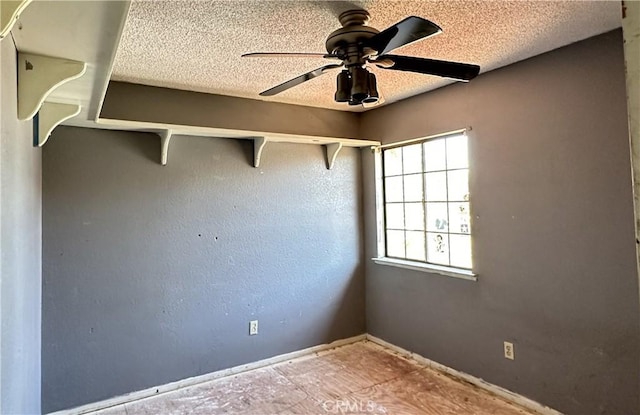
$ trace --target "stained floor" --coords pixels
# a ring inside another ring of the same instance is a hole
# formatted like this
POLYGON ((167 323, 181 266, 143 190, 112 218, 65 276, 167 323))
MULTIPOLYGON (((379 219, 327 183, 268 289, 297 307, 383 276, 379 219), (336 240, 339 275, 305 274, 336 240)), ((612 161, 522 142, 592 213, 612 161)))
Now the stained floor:
POLYGON ((320 415, 332 414, 449 415, 516 415, 533 413, 509 403, 471 385, 459 382, 445 375, 406 359, 374 343, 363 341, 310 356, 215 380, 172 392, 98 411, 93 415, 147 415, 168 414, 211 415, 218 414, 287 415, 291 414, 320 415))

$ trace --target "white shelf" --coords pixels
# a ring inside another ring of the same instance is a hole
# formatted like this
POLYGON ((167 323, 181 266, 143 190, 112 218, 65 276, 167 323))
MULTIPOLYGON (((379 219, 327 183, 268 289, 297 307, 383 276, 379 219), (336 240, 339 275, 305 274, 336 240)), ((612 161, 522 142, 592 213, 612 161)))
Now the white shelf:
POLYGON ((29 120, 36 114, 49 95, 58 87, 70 81, 81 77, 85 72, 86 68, 86 64, 82 62, 33 54, 23 53, 18 53, 18 119, 23 120, 29 120))
POLYGON ((12 1, 14 0, 2 0, 0 3, 0 39, 1 39, 8 35, 24 10, 30 4, 32 0, 12 1))
POLYGON ((79 114, 81 110, 79 105, 64 104, 44 102, 39 111, 35 120, 37 123, 36 128, 34 128, 34 144, 41 148, 48 139, 54 128, 66 120, 79 114))
POLYGON ((18 107, 20 119, 28 119, 36 115, 34 133, 34 144, 42 147, 55 127, 62 124, 81 127, 151 132, 158 134, 160 138, 160 164, 167 165, 171 137, 176 134, 254 140, 254 167, 259 167, 267 143, 289 143, 323 145, 326 151, 326 168, 334 168, 342 147, 370 147, 380 145, 378 141, 298 134, 172 124, 168 123, 100 118, 100 114, 105 97, 116 53, 130 4, 129 1, 39 2, 2 0, 2 30, 5 35, 17 21, 12 32, 19 55, 18 107))
POLYGON ((238 139, 249 139, 254 141, 254 167, 259 167, 261 162, 264 149, 269 142, 278 143, 312 144, 325 146, 327 154, 327 169, 333 168, 338 154, 343 147, 351 147, 358 148, 379 146, 381 142, 369 140, 329 137, 294 135, 290 134, 235 130, 216 128, 166 124, 147 122, 99 118, 97 122, 98 128, 147 132, 157 133, 161 139, 161 165, 167 165, 169 141, 172 135, 181 135, 238 139))

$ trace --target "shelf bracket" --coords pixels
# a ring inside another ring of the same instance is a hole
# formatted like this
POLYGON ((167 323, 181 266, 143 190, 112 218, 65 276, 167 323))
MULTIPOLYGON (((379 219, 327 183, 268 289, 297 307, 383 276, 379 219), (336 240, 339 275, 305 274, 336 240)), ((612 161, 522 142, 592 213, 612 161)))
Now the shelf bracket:
POLYGON ((342 149, 343 145, 343 144, 339 142, 337 143, 333 143, 325 145, 327 158, 327 169, 332 169, 334 165, 337 156, 341 149, 342 149))
POLYGON ((0 39, 1 39, 8 35, 19 18, 20 15, 31 2, 33 0, 23 0, 19 1, 9 0, 2 0, 0 3, 0 39))
POLYGON ((86 70, 86 64, 82 62, 25 53, 18 53, 18 119, 23 120, 31 119, 38 111, 49 94, 57 87, 67 82, 82 76, 86 70))
POLYGON ((167 165, 168 157, 169 144, 173 133, 171 129, 166 129, 159 133, 158 134, 161 140, 161 163, 163 166, 167 165))
POLYGON ((81 109, 79 105, 64 104, 56 103, 44 102, 33 120, 34 125, 33 132, 34 147, 42 147, 48 139, 54 128, 56 127, 66 120, 79 114, 81 109))
POLYGON ((263 150, 265 146, 268 141, 265 137, 257 137, 255 138, 254 139, 254 167, 257 168, 259 167, 263 150))

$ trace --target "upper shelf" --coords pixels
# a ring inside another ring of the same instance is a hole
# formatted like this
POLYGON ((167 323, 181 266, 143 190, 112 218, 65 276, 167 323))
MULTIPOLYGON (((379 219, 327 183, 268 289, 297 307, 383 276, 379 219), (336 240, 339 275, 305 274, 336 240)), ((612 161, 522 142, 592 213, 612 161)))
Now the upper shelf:
POLYGON ((327 145, 327 168, 332 167, 338 153, 342 147, 369 147, 379 145, 377 141, 359 139, 359 114, 285 104, 271 103, 249 99, 116 82, 111 81, 98 123, 104 127, 160 132, 163 137, 163 161, 166 161, 168 145, 167 130, 174 134, 246 139, 253 139, 256 145, 254 165, 258 166, 265 143, 281 142, 327 145))
POLYGON ((58 87, 47 96, 47 102, 71 104, 81 106, 81 112, 73 118, 75 124, 96 128, 95 123, 110 77, 112 65, 130 5, 129 1, 104 1, 32 1, 21 13, 17 23, 11 31, 19 52, 86 63, 86 69, 83 75, 58 87))
POLYGON ((156 96, 148 90, 136 96, 152 100, 153 106, 138 102, 130 90, 122 95, 124 104, 111 105, 112 111, 103 111, 113 64, 130 5, 129 1, 98 0, 92 1, 2 1, 3 21, 17 22, 11 30, 17 49, 22 56, 31 56, 46 60, 51 57, 66 65, 76 62, 85 65, 76 71, 81 77, 68 76, 64 83, 58 82, 33 106, 27 112, 31 115, 46 101, 46 113, 35 119, 42 127, 36 142, 41 146, 58 121, 66 125, 94 128, 118 129, 156 132, 162 136, 162 164, 166 163, 171 134, 234 138, 255 140, 257 147, 255 165, 259 165, 262 150, 267 142, 283 142, 325 145, 327 149, 327 167, 332 167, 341 147, 366 147, 378 145, 377 141, 356 139, 358 132, 358 114, 271 103, 247 99, 200 94, 172 90, 182 98, 175 100, 173 95, 156 96), (115 115, 112 107, 125 109, 115 115), (196 108, 200 111, 199 119, 193 115, 196 108), (190 108, 181 104, 192 100, 190 108), (156 110, 156 105, 164 105, 164 110, 156 110))

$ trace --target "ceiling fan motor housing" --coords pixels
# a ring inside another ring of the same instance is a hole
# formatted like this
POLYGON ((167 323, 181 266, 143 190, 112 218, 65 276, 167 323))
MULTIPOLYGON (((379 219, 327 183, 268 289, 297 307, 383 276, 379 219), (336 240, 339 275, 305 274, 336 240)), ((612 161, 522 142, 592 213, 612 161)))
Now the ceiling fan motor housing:
POLYGON ((359 50, 357 54, 355 52, 360 48, 355 48, 359 43, 369 39, 379 33, 377 29, 367 26, 370 14, 365 10, 350 10, 342 13, 339 17, 340 23, 344 26, 336 30, 329 35, 326 41, 326 50, 331 54, 345 55, 348 61, 344 64, 357 64, 359 60, 362 60, 362 50, 359 50))
POLYGON ((336 30, 329 35, 326 41, 326 48, 329 53, 338 55, 343 60, 346 67, 337 77, 337 87, 334 99, 338 102, 347 102, 352 105, 356 105, 366 102, 375 102, 378 98, 375 76, 364 67, 369 51, 364 51, 361 45, 365 41, 378 34, 378 30, 367 25, 370 15, 366 10, 358 9, 343 12, 339 17, 342 28, 336 30))

